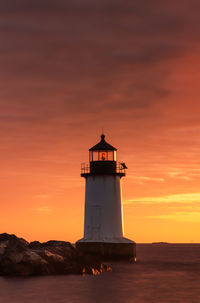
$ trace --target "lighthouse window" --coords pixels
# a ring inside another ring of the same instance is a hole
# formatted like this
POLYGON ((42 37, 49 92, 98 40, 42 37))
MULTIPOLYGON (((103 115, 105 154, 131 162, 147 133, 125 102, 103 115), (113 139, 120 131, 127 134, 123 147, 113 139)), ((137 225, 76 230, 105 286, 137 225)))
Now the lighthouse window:
POLYGON ((107 153, 105 152, 100 152, 100 160, 103 161, 107 160, 107 153))
POLYGON ((98 161, 99 160, 98 157, 98 151, 94 151, 92 157, 93 158, 92 161, 98 161))
POLYGON ((93 161, 93 152, 91 150, 89 153, 89 161, 93 161))
POLYGON ((116 157, 117 159, 116 155, 116 151, 114 151, 114 152, 113 156, 114 154, 113 160, 116 161, 117 160, 116 157))
POLYGON ((90 151, 89 156, 89 161, 116 161, 116 151, 108 150, 100 150, 98 151, 90 151))
POLYGON ((108 161, 113 161, 114 160, 113 157, 113 151, 109 151, 107 152, 108 158, 107 156, 108 161))
POLYGON ((107 160, 107 152, 105 151, 99 151, 99 155, 98 159, 99 161, 103 161, 107 160))

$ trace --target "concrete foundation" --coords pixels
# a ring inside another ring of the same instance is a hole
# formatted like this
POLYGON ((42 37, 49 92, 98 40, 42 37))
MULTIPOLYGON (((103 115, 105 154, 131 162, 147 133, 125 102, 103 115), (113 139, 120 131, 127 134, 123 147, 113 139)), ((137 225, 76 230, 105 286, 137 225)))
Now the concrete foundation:
POLYGON ((136 246, 135 242, 129 243, 119 243, 99 242, 81 242, 77 241, 76 243, 76 247, 82 251, 84 253, 97 256, 101 258, 103 260, 125 260, 135 262, 136 260, 136 246))

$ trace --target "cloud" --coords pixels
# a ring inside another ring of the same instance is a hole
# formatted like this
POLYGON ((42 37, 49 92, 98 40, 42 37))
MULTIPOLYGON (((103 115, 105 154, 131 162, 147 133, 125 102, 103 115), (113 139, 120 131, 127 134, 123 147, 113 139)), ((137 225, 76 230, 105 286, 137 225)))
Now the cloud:
POLYGON ((7 13, 0 23, 2 60, 1 65, 1 78, 4 88, 1 92, 1 111, 5 111, 5 116, 1 122, 4 129, 9 129, 3 120, 7 119, 9 125, 27 125, 28 129, 38 123, 42 127, 44 123, 54 123, 55 118, 59 119, 61 125, 63 120, 71 122, 71 114, 74 123, 83 118, 83 112, 86 118, 81 124, 89 128, 95 119, 99 125, 102 121, 109 125, 109 116, 112 115, 112 121, 116 124, 120 116, 122 127, 126 129, 126 118, 132 126, 141 121, 144 127, 156 117, 155 121, 159 124, 163 113, 158 107, 160 102, 167 105, 169 96, 174 93, 172 87, 166 85, 171 74, 174 60, 185 56, 191 50, 187 46, 195 42, 193 27, 193 18, 184 13, 189 2, 184 1, 180 9, 178 1, 173 3, 153 1, 149 4, 143 1, 129 1, 125 3, 121 1, 112 1, 108 3, 104 1, 84 1, 84 5, 79 1, 46 1, 42 2, 12 1, 5 4, 1 3, 2 14, 7 13), (15 117, 17 111, 21 115, 15 117), (8 88, 12 82, 12 89, 8 88))
POLYGON ((0 2, 0 67, 0 108, 1 166, 0 179, 2 183, 0 200, 12 205, 12 209, 25 209, 28 201, 36 202, 33 198, 37 199, 38 213, 51 213, 51 204, 53 209, 63 203, 66 213, 81 211, 83 195, 83 181, 79 181, 80 163, 88 160, 88 148, 97 143, 103 126, 109 143, 119 148, 118 159, 126 162, 128 167, 124 193, 128 197, 142 197, 138 199, 127 199, 127 203, 143 215, 170 215, 174 212, 183 211, 187 213, 189 205, 195 210, 198 203, 200 175, 198 170, 199 162, 200 125, 199 120, 199 51, 200 47, 199 36, 200 32, 199 1, 195 0, 170 1, 146 0, 127 1, 117 0, 68 0, 45 0, 41 1, 9 0, 0 2), (41 196, 37 198, 38 192, 51 196, 48 200, 41 196), (191 194, 181 195, 185 193, 196 193, 197 197, 191 194))
POLYGON ((52 206, 44 205, 46 206, 41 206, 36 208, 36 211, 43 213, 49 213, 53 211, 53 210, 52 206))
POLYGON ((129 176, 130 179, 136 179, 134 180, 145 181, 143 182, 148 181, 163 182, 166 180, 163 178, 154 177, 140 176, 129 176))
POLYGON ((181 179, 188 181, 192 180, 193 179, 189 176, 183 174, 185 173, 177 172, 169 172, 168 174, 170 178, 181 179))
POLYGON ((40 2, 14 1, 6 4, 1 3, 2 13, 6 13, 0 25, 0 29, 2 40, 1 49, 2 55, 1 78, 4 88, 1 92, 2 96, 0 100, 1 111, 5 113, 1 120, 1 124, 4 129, 8 129, 7 120, 9 127, 26 124, 28 129, 38 124, 42 127, 46 123, 53 123, 58 118, 61 126, 63 120, 71 122, 71 115, 73 115, 73 123, 79 123, 80 119, 85 127, 90 127, 94 120, 99 124, 103 122, 109 125, 109 116, 112 115, 112 121, 116 124, 120 116, 123 128, 127 129, 125 119, 133 126, 141 120, 144 126, 154 119, 159 123, 163 113, 158 107, 159 102, 167 103, 167 97, 173 94, 173 88, 167 87, 166 82, 171 73, 171 65, 174 59, 179 58, 189 51, 188 46, 191 40, 196 40, 188 32, 186 24, 191 24, 192 19, 185 15, 184 11, 188 1, 182 3, 182 8, 178 10, 176 0, 174 5, 165 2, 161 5, 158 1, 154 1, 149 4, 137 1, 132 2, 112 1, 108 3, 104 1, 84 1, 84 7, 80 1, 48 1, 40 2), (8 88, 12 82, 12 89, 8 88), (83 112, 86 119, 83 120, 83 112))
POLYGON ((124 201, 125 207, 129 207, 133 206, 135 213, 137 218, 148 220, 162 220, 183 222, 198 223, 200 222, 200 193, 188 193, 182 194, 169 195, 157 197, 145 197, 138 199, 133 199, 124 201))
POLYGON ((135 204, 135 203, 150 204, 155 204, 174 203, 186 204, 191 203, 200 203, 200 193, 196 192, 198 193, 188 193, 182 194, 184 193, 178 194, 169 195, 157 197, 144 197, 137 199, 133 199, 127 200, 126 199, 125 204, 129 204, 131 203, 135 204))
POLYGON ((198 211, 182 212, 184 211, 175 212, 171 214, 161 215, 148 216, 148 218, 154 219, 169 220, 181 221, 193 223, 199 223, 200 219, 200 208, 196 210, 198 211))

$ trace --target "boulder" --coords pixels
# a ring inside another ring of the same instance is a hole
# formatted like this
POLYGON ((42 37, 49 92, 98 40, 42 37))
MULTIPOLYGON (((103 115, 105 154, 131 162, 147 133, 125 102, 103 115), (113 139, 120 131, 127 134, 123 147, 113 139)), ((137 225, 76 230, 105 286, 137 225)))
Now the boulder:
POLYGON ((0 234, 0 275, 14 275, 18 276, 39 275, 47 275, 70 274, 98 274, 104 271, 111 271, 110 267, 105 265, 98 259, 84 254, 76 248, 69 242, 61 241, 50 241, 42 243, 36 241, 29 243, 25 240, 14 235, 5 234, 0 234))

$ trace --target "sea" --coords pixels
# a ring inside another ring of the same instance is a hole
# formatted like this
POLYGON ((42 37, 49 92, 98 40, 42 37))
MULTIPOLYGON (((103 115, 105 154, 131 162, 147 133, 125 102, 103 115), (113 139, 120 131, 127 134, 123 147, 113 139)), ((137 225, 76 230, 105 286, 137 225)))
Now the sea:
POLYGON ((82 276, 77 275, 55 276, 30 277, 26 278, 16 277, 0 277, 0 303, 27 303, 31 302, 38 303, 123 303, 167 303, 171 302, 176 303, 200 303, 200 244, 174 244, 156 243, 154 244, 137 244, 137 261, 135 264, 126 262, 110 262, 113 271, 94 276, 90 275, 82 276))

